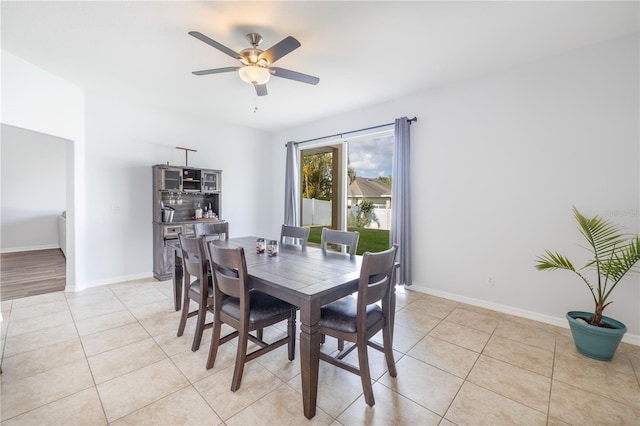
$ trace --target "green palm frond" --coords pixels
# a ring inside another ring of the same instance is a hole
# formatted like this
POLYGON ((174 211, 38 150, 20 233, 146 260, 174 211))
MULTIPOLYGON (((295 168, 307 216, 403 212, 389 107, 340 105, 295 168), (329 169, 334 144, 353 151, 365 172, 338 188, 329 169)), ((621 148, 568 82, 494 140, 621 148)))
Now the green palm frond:
POLYGON ((568 258, 556 252, 555 253, 549 250, 545 250, 546 255, 537 257, 535 267, 539 270, 549 270, 560 269, 574 271, 575 273, 575 269, 571 263, 568 258))
POLYGON ((606 302, 612 291, 628 272, 640 272, 637 265, 640 260, 640 237, 636 235, 631 238, 626 234, 622 232, 622 228, 598 216, 589 219, 583 216, 574 206, 573 210, 581 233, 587 240, 589 247, 584 247, 593 253, 593 259, 577 271, 568 258, 556 252, 545 250, 545 254, 537 257, 535 267, 539 270, 554 270, 559 269, 572 271, 581 278, 588 287, 592 295, 595 305, 595 310, 591 324, 599 326, 603 309, 612 302, 606 302), (595 270, 597 285, 592 286, 586 276, 579 272, 584 269, 595 270))

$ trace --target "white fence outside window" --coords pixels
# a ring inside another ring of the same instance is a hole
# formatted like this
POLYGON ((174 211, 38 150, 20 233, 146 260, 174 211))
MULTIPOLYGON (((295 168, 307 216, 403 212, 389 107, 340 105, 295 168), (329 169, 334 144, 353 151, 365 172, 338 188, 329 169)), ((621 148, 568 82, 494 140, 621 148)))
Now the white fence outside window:
MULTIPOLYGON (((331 223, 332 203, 329 201, 303 198, 302 221, 302 226, 320 226, 324 225, 329 226, 331 223)), ((376 229, 384 229, 389 230, 391 221, 391 209, 385 208, 380 208, 376 207, 373 211, 379 223, 379 227, 376 222, 372 222, 367 228, 376 229)), ((348 211, 348 217, 351 213, 351 207, 348 211)))

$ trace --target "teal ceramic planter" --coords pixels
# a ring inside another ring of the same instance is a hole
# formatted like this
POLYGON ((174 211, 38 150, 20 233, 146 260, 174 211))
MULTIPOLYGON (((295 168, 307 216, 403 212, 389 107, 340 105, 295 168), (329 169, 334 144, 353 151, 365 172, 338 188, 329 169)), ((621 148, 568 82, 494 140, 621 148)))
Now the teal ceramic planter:
POLYGON ((606 328, 593 326, 576 320, 575 318, 580 317, 589 319, 593 316, 591 312, 571 311, 566 314, 577 350, 582 354, 593 359, 604 361, 608 361, 612 359, 619 344, 627 329, 623 323, 603 315, 603 322, 614 328, 606 328))

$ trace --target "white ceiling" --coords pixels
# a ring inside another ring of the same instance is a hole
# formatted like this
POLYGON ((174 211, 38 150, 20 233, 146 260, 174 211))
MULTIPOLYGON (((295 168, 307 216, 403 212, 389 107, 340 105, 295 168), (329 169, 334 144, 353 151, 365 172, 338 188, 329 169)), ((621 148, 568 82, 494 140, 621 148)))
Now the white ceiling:
POLYGON ((403 96, 409 93, 523 63, 638 31, 638 2, 362 2, 199 2, 185 1, 163 2, 39 2, 2 0, 1 5, 1 41, 3 49, 92 92, 121 97, 126 101, 151 105, 266 130, 273 131, 403 96), (264 50, 291 34, 303 45, 277 62, 276 66, 318 76, 321 82, 315 86, 275 77, 268 84, 269 96, 257 98, 252 86, 240 80, 236 73, 195 76, 190 71, 238 65, 234 59, 188 35, 191 30, 199 31, 236 51, 249 47, 244 34, 252 32, 262 33, 264 50))

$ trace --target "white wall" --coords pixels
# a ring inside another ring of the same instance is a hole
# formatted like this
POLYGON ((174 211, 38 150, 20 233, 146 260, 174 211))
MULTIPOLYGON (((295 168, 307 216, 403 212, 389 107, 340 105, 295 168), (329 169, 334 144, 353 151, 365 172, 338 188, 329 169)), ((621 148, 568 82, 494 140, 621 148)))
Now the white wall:
MULTIPOLYGON (((273 137, 273 164, 279 164, 275 197, 283 197, 285 152, 281 145, 288 140, 301 140, 389 122, 399 116, 418 117, 419 121, 412 125, 413 239, 413 280, 417 289, 563 325, 565 313, 571 309, 592 310, 592 302, 585 285, 567 272, 541 272, 534 269, 534 258, 546 248, 560 250, 580 264, 585 256, 570 208, 575 205, 586 215, 600 214, 616 220, 634 233, 639 233, 640 202, 639 97, 639 46, 637 34, 460 83, 404 97, 388 103, 280 132, 273 137), (495 286, 488 286, 487 277, 495 277, 495 286)), ((617 288, 606 314, 625 322, 629 330, 626 339, 640 345, 640 276, 631 276, 617 288)), ((283 220, 282 206, 271 218, 273 228, 283 220)))
POLYGON ((49 249, 61 247, 58 240, 58 218, 66 206, 66 148, 67 140, 7 125, 1 125, 0 145, 1 149, 1 207, 0 211, 1 229, 1 252, 49 249))
POLYGON ((259 167, 269 155, 268 134, 247 128, 216 123, 202 117, 186 116, 174 111, 165 111, 132 104, 87 92, 86 106, 87 226, 83 231, 92 250, 86 265, 91 272, 86 286, 152 276, 152 164, 165 164, 184 165, 184 151, 174 148, 180 146, 198 150, 189 154, 189 166, 222 170, 221 218, 230 221, 230 236, 260 235, 261 212, 268 208, 271 188, 264 175, 270 168, 259 167))

